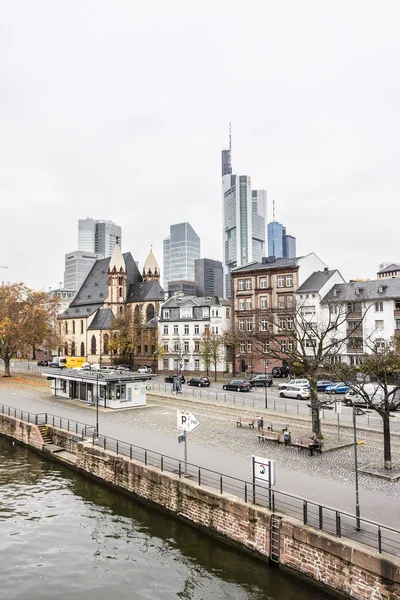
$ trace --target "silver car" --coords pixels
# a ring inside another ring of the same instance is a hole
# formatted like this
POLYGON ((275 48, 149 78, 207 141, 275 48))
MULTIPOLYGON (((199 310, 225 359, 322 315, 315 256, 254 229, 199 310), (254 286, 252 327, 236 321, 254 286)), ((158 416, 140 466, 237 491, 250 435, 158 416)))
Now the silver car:
POLYGON ((310 393, 309 388, 304 385, 290 385, 285 389, 280 391, 279 396, 281 397, 294 398, 300 400, 308 400, 310 397, 310 393))

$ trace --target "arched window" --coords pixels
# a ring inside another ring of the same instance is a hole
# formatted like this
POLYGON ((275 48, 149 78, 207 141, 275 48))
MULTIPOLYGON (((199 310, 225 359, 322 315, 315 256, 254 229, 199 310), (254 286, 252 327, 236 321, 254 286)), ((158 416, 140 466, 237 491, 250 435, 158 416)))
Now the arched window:
POLYGON ((72 333, 75 334, 75 321, 72 321, 72 333))
POLYGON ((139 324, 140 320, 140 309, 138 305, 137 305, 135 309, 134 316, 134 320, 135 324, 139 324))
POLYGON ((82 319, 80 322, 81 330, 81 334, 85 333, 84 332, 84 324, 82 319))
POLYGON ((154 306, 153 304, 149 304, 147 307, 146 313, 147 317, 147 321, 149 321, 154 318, 155 313, 154 306))
POLYGON ((96 354, 96 338, 94 334, 91 339, 91 354, 94 355, 96 354))
POLYGON ((76 346, 74 340, 71 344, 71 356, 75 356, 76 354, 76 346))
POLYGON ((68 321, 65 321, 65 334, 68 334, 68 321))
POLYGON ((123 288, 121 287, 119 287, 119 297, 121 298, 123 294, 123 288))
POLYGON ((81 358, 82 357, 86 356, 85 355, 85 347, 84 342, 81 342, 80 351, 81 358))
POLYGON ((122 305, 121 307, 120 305, 119 310, 120 315, 123 315, 124 310, 122 305))
POLYGON ((123 277, 119 277, 118 280, 119 287, 120 286, 124 285, 123 284, 123 277))
POLYGON ((113 354, 117 355, 117 334, 114 334, 113 337, 113 354))
POLYGON ((65 356, 68 356, 68 344, 69 343, 65 342, 64 347, 64 352, 65 356))
POLYGON ((105 334, 103 338, 103 353, 106 355, 110 354, 109 353, 109 338, 108 334, 105 334))

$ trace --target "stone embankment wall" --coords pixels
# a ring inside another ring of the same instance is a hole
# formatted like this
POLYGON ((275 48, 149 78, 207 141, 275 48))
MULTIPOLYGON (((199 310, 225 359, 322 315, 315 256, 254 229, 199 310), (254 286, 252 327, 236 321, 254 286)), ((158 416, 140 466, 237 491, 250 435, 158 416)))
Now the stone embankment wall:
MULTIPOLYGON (((228 542, 265 559, 269 558, 271 513, 266 509, 248 504, 235 497, 198 485, 185 479, 101 449, 84 442, 77 442, 71 433, 50 428, 54 442, 70 451, 76 451, 76 469, 160 508, 228 542)), ((301 575, 340 598, 351 598, 359 600, 400 600, 400 560, 390 555, 380 555, 372 549, 346 539, 341 539, 305 526, 296 520, 281 514, 280 564, 291 571, 301 575)), ((8 417, 0 416, 0 432, 19 441, 40 449, 40 431, 34 426, 8 417)))

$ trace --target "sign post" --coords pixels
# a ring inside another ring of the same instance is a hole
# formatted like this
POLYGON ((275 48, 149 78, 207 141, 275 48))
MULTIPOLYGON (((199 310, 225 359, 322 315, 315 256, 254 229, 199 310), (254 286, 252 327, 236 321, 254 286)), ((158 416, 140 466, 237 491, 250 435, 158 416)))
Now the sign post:
POLYGON ((177 428, 179 431, 183 431, 183 437, 182 435, 178 437, 178 442, 184 441, 184 474, 187 474, 187 432, 195 429, 200 423, 192 413, 188 411, 177 410, 177 428))
POLYGON ((273 510, 272 491, 272 486, 275 485, 275 460, 264 459, 253 455, 252 458, 253 491, 253 503, 255 504, 256 500, 256 496, 255 489, 256 482, 267 483, 268 485, 269 507, 270 510, 273 510))
POLYGON ((335 401, 335 412, 337 415, 337 425, 338 441, 340 441, 340 414, 342 411, 342 407, 341 402, 337 401, 335 401))

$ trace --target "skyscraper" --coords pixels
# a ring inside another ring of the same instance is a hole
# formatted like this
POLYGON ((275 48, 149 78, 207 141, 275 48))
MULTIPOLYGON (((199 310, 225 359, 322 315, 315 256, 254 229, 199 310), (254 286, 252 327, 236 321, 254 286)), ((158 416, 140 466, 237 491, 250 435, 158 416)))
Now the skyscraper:
POLYGON ((223 205, 223 252, 225 297, 230 299, 230 271, 234 268, 255 261, 259 261, 265 253, 266 233, 266 214, 267 208, 266 204, 267 194, 265 190, 251 190, 251 178, 246 175, 232 175, 231 160, 231 144, 228 150, 222 150, 222 183, 223 205))
POLYGON ((223 297, 223 267, 222 262, 204 258, 195 260, 195 292, 196 296, 203 297, 214 296, 223 297))
POLYGON ((65 255, 64 287, 65 289, 78 291, 97 259, 102 257, 95 253, 82 251, 75 251, 65 255))
POLYGON ((121 227, 111 221, 95 220, 91 218, 80 219, 78 223, 78 250, 81 251, 96 253, 106 258, 110 256, 117 242, 122 247, 121 241, 122 241, 121 227))
POLYGON ((200 257, 200 239, 189 223, 185 223, 175 224, 170 226, 170 234, 163 242, 163 278, 164 288, 167 288, 168 281, 175 281, 182 280, 194 282, 195 278, 195 273, 194 264, 196 259, 200 257))
POLYGON ((277 258, 296 258, 296 237, 286 234, 286 228, 280 222, 273 221, 268 224, 268 255, 277 258))

